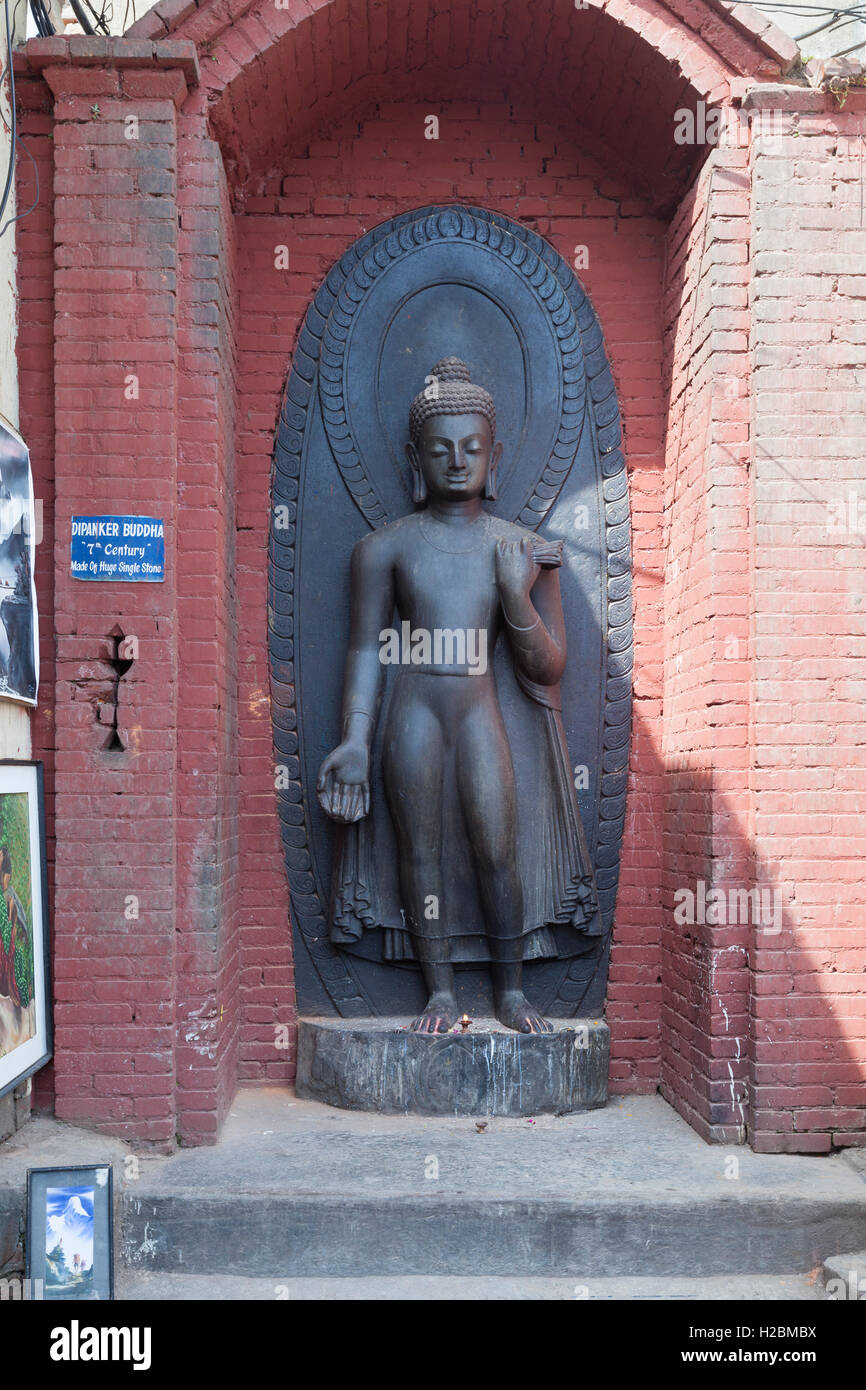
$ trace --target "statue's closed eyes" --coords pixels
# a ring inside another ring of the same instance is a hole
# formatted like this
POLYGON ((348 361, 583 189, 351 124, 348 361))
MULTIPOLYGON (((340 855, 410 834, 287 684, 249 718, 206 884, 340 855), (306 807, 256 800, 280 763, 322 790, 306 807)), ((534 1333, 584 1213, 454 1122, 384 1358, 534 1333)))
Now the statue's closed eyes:
POLYGON ((567 658, 558 572, 563 544, 543 541, 527 528, 496 518, 482 503, 495 500, 502 444, 496 441, 495 407, 489 392, 472 383, 466 364, 451 356, 433 366, 428 387, 411 402, 407 451, 419 510, 364 537, 352 552, 351 626, 344 681, 342 742, 322 763, 317 788, 322 809, 345 828, 336 851, 330 937, 338 946, 355 943, 366 929, 384 927, 386 958, 419 961, 430 997, 413 1028, 436 1033, 452 1028, 459 1015, 454 976, 455 964, 490 961, 496 1015, 505 1026, 524 1032, 547 1031, 550 1026, 522 994, 523 961, 574 954, 602 930, 592 871, 581 825, 559 709, 559 685, 567 658), (390 694, 382 740, 382 775, 397 846, 401 923, 385 923, 378 907, 375 848, 369 841, 370 763, 386 666, 396 663, 399 669, 390 694), (534 773, 530 785, 519 789, 493 668, 493 649, 504 631, 519 687, 536 712, 534 773))

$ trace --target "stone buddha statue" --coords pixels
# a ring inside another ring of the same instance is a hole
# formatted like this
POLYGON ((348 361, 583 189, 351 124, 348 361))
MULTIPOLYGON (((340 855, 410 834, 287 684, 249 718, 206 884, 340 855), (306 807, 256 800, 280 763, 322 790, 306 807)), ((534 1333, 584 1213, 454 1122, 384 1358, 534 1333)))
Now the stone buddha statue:
POLYGON ((525 1033, 549 1031, 550 1025, 523 994, 524 961, 579 954, 602 929, 593 875, 577 804, 560 712, 559 685, 566 663, 566 636, 559 587, 562 541, 547 542, 523 526, 497 518, 484 504, 496 498, 496 478, 503 446, 497 439, 494 400, 455 356, 437 362, 409 412, 407 453, 418 510, 369 534, 356 545, 351 560, 351 621, 343 690, 342 741, 321 765, 317 786, 320 805, 339 826, 333 873, 330 934, 335 945, 358 950, 366 934, 379 933, 382 959, 420 965, 428 998, 412 1029, 430 1033, 447 1032, 460 1017, 454 968, 489 961, 496 1017, 505 1026, 525 1033), (391 854, 383 853, 371 821, 371 765, 386 674, 391 676, 386 714, 378 741, 381 778, 393 833, 391 854), (506 729, 493 659, 498 643, 506 643, 516 688, 516 731, 506 729), (531 774, 519 781, 513 756, 513 739, 529 740, 531 774))

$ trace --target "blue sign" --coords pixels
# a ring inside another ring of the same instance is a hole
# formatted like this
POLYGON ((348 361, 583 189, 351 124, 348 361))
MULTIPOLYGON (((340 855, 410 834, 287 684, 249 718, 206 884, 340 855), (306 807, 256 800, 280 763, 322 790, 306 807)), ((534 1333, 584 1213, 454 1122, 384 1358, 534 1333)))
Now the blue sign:
POLYGON ((136 582, 160 582, 164 580, 164 525, 162 520, 143 516, 78 516, 72 518, 71 543, 71 575, 78 579, 136 582))

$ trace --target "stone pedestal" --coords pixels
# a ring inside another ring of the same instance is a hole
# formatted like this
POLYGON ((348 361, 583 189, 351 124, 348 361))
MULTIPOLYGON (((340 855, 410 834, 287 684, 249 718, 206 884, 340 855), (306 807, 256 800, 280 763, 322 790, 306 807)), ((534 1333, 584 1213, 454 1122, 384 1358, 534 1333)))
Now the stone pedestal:
POLYGON ((419 1115, 528 1116, 546 1113, 567 1113, 604 1106, 608 1098, 609 1029, 603 1019, 552 1020, 554 1032, 526 1036, 503 1028, 494 1019, 475 1020, 468 1031, 431 1036, 409 1032, 404 1020, 381 1018, 360 1019, 302 1018, 299 1023, 297 1094, 342 1108, 419 1115))

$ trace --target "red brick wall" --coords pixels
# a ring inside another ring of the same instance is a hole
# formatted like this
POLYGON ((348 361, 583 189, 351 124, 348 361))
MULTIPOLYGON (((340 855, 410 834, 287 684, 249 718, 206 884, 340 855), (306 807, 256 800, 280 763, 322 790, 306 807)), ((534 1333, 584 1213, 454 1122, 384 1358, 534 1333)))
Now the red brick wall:
MULTIPOLYGON (((177 265, 177 222, 172 203, 176 171, 175 82, 171 74, 157 74, 146 94, 133 74, 58 66, 45 72, 54 100, 54 248, 53 357, 55 566, 53 622, 56 648, 54 817, 56 834, 54 906, 55 1106, 57 1115, 130 1137, 168 1143, 175 1133, 174 1074, 175 941, 176 598, 174 585, 110 586, 72 580, 69 571, 70 517, 75 513, 145 511, 165 518, 168 575, 175 571, 177 349, 173 281, 177 265), (139 657, 118 684, 110 662, 117 632, 138 639, 139 657), (125 121, 132 108, 140 118, 140 139, 126 139, 125 121), (115 709, 124 751, 109 750, 115 709)), ((46 249, 39 245, 22 279, 22 323, 37 306, 46 249)), ((49 363, 40 358, 38 374, 22 382, 25 423, 53 387, 49 363)), ((50 180, 42 188, 51 206, 50 180)))
POLYGON ((179 531, 177 583, 179 665, 177 802, 178 852, 177 938, 179 947, 176 1035, 178 1133, 185 1143, 214 1139, 235 1089, 240 1028, 238 897, 243 878, 238 842, 238 685, 235 426, 237 402, 236 337, 236 270, 226 182, 219 153, 199 115, 186 113, 179 121, 179 143, 178 436, 179 531))
POLYGON ((862 528, 858 505, 862 467, 863 276, 858 129, 866 102, 858 93, 844 111, 819 93, 762 88, 747 103, 766 122, 750 142, 712 157, 675 218, 669 235, 666 331, 671 404, 667 440, 665 631, 665 924, 663 936, 662 1091, 707 1139, 748 1138, 758 1150, 812 1152, 866 1142, 866 991, 863 984, 862 816, 866 779, 858 656, 862 528), (677 894, 699 883, 725 892, 727 912, 718 922, 676 922, 677 894), (731 916, 731 890, 762 892, 761 910, 731 916))
POLYGON ((95 71, 60 65, 21 89, 41 173, 45 210, 29 220, 20 234, 22 417, 33 443, 37 496, 55 485, 56 507, 49 494, 47 546, 56 523, 55 566, 40 565, 44 679, 33 744, 51 766, 55 725, 61 729, 55 787, 49 782, 49 820, 60 828, 53 919, 57 1114, 158 1144, 214 1138, 235 1089, 240 1031, 238 908, 238 772, 235 523, 235 277, 232 227, 222 162, 199 117, 175 118, 185 87, 179 71, 95 71), (167 521, 166 583, 158 586, 86 585, 69 576, 69 517, 108 510, 156 513, 167 521), (117 632, 139 639, 139 657, 117 687, 110 661, 117 632), (124 751, 107 749, 116 704, 124 751), (52 706, 55 642, 59 659, 56 711, 52 706), (54 105, 53 144, 40 134, 54 105), (175 549, 176 522, 184 543, 175 549))
MULTIPOLYGON (((763 1150, 826 1151, 833 1145, 866 1144, 866 899, 863 828, 866 787, 863 585, 866 491, 863 480, 866 338, 862 136, 866 95, 852 92, 843 109, 830 99, 803 90, 790 98, 788 116, 752 147, 754 415, 754 535, 755 853, 782 894, 782 931, 761 937, 754 955, 752 1067, 755 1146, 763 1150)), ((773 104, 766 90, 751 103, 756 111, 773 104)))
POLYGON ((244 753, 242 843, 259 847, 255 874, 242 874, 244 937, 244 1076, 285 1076, 285 1056, 274 1050, 274 1023, 290 1016, 289 966, 285 954, 286 901, 272 808, 273 784, 265 644, 265 579, 267 487, 274 429, 292 346, 310 299, 330 266, 367 229, 386 218, 429 201, 472 200, 522 220, 546 237, 571 264, 578 245, 588 248, 588 268, 580 271, 605 331, 623 412, 631 477, 636 579, 636 709, 630 799, 607 1015, 612 1029, 612 1081, 616 1090, 654 1090, 658 1083, 661 854, 660 772, 656 750, 660 741, 662 432, 660 301, 664 229, 591 152, 516 109, 504 124, 500 106, 449 103, 441 109, 438 142, 424 139, 426 104, 382 104, 366 118, 330 129, 265 179, 249 180, 240 193, 240 381, 239 484, 253 528, 239 537, 241 672, 249 673, 250 699, 241 698, 240 731, 244 753), (290 271, 275 270, 275 247, 289 247, 290 271))
POLYGON ((732 925, 698 909, 698 893, 752 885, 749 622, 750 614, 749 494, 748 481, 749 212, 746 151, 729 148, 712 153, 672 222, 668 237, 665 311, 666 375, 670 397, 666 451, 664 759, 664 879, 662 1092, 707 1139, 743 1139, 748 1118, 745 1076, 748 1046, 748 923, 732 925), (692 920, 678 921, 675 914, 683 890, 695 894, 692 920))

